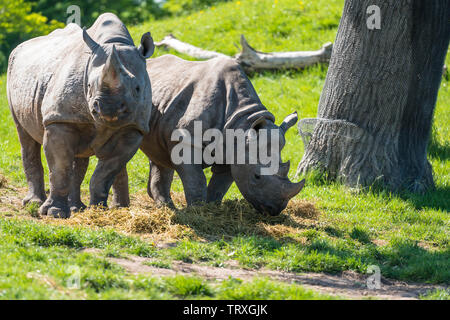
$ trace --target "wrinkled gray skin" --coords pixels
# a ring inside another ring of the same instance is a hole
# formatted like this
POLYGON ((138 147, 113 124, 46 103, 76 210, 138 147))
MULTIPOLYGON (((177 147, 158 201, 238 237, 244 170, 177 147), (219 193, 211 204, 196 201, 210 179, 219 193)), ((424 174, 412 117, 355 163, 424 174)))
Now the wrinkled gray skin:
MULTIPOLYGON (((90 182, 91 205, 107 205, 108 192, 116 176, 122 177, 117 180, 126 181, 126 164, 139 148, 144 134, 148 133, 151 110, 151 87, 144 59, 150 57, 154 49, 153 41, 149 33, 143 35, 140 47, 136 48, 124 24, 114 14, 102 14, 88 31, 83 30, 73 23, 62 29, 56 30, 49 35, 32 39, 21 44, 11 53, 8 68, 7 91, 10 109, 16 125, 22 149, 23 164, 29 188, 28 194, 23 200, 23 205, 33 201, 41 205, 38 212, 64 218, 70 217, 70 210, 80 210, 86 207, 80 200, 80 185, 86 172, 90 156, 98 156, 98 163, 90 182), (40 150, 42 144, 50 171, 50 195, 46 198, 40 150)), ((129 200, 116 197, 115 202, 125 204, 129 200)))
MULTIPOLYGON (((193 121, 202 120, 203 132, 213 127, 222 131, 226 129, 269 129, 280 129, 280 152, 285 144, 284 132, 297 122, 297 113, 290 114, 279 127, 274 124, 274 117, 262 104, 250 81, 237 63, 227 58, 218 58, 202 62, 185 61, 170 54, 147 61, 147 69, 152 82, 152 99, 154 108, 150 119, 150 133, 144 137, 141 148, 151 161, 148 188, 148 193, 156 202, 171 204, 170 189, 174 171, 178 172, 183 184, 187 203, 191 204, 199 201, 220 202, 234 181, 243 195, 258 211, 276 215, 286 207, 289 200, 303 188, 305 182, 291 183, 287 177, 289 169, 289 162, 281 164, 278 174, 269 176, 260 174, 261 164, 250 165, 222 165, 216 164, 212 166, 213 175, 208 186, 203 170, 207 165, 196 165, 192 164, 174 165, 170 158, 171 150, 178 142, 171 142, 171 135, 174 130, 182 128, 189 130, 193 136, 193 121)), ((116 188, 125 200, 127 194, 127 189, 116 188)), ((126 186, 125 179, 121 186, 126 186)))

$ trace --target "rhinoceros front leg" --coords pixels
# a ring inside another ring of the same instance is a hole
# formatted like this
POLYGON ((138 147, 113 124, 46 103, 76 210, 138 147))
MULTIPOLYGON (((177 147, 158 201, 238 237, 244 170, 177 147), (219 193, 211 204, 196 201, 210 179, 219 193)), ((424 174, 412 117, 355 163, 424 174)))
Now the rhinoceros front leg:
POLYGON ((69 194, 69 207, 72 212, 76 212, 84 210, 87 206, 81 201, 80 192, 80 187, 84 179, 89 163, 89 158, 75 158, 73 164, 73 177, 72 181, 71 190, 69 194))
POLYGON ((37 142, 29 135, 18 121, 14 117, 21 146, 22 161, 28 186, 28 192, 22 202, 23 206, 29 203, 38 203, 40 206, 46 199, 44 183, 43 168, 41 160, 41 145, 37 142))
POLYGON ((42 205, 39 210, 40 214, 47 214, 55 217, 66 218, 70 217, 70 210, 68 204, 68 196, 71 188, 73 175, 73 164, 75 151, 79 141, 79 135, 76 129, 66 124, 51 124, 45 129, 43 146, 49 168, 50 184, 50 195, 42 205))
POLYGON ((207 188, 207 202, 221 202, 223 198, 229 189, 233 182, 233 178, 232 177, 231 172, 228 167, 228 170, 219 171, 215 171, 213 167, 213 173, 207 188))
POLYGON ((174 171, 173 169, 168 168, 156 165, 156 164, 149 161, 149 178, 147 188, 148 195, 159 205, 166 204, 173 207, 173 202, 170 195, 170 190, 173 179, 174 171))
POLYGON ((183 182, 184 193, 186 200, 188 206, 195 204, 195 203, 206 202, 206 178, 201 165, 187 164, 183 164, 176 167, 175 169, 180 177, 182 184, 183 182))
POLYGON ((130 205, 130 201, 128 183, 128 176, 126 166, 119 172, 119 173, 115 178, 115 179, 113 183, 113 207, 127 207, 130 205))
POLYGON ((128 161, 132 158, 139 148, 142 140, 142 134, 136 130, 127 130, 127 131, 119 133, 114 136, 96 152, 96 154, 99 160, 90 182, 90 194, 91 196, 90 205, 98 205, 107 207, 107 199, 109 191, 117 175, 125 168, 128 161))
POLYGON ((187 205, 191 205, 197 203, 206 202, 207 196, 207 182, 201 165, 181 165, 176 167, 176 170, 182 181, 184 189, 187 205))

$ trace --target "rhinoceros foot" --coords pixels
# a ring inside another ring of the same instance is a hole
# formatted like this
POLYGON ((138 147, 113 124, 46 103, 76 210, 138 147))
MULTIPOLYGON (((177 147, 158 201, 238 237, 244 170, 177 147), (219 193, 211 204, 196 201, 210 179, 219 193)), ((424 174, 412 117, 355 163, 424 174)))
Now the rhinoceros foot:
POLYGON ((46 198, 45 196, 40 196, 32 193, 28 193, 24 199, 23 197, 22 204, 23 206, 27 206, 26 205, 35 203, 40 206, 45 202, 46 198))
POLYGON ((69 206, 62 201, 55 200, 50 198, 48 198, 40 208, 38 212, 42 215, 47 215, 52 216, 56 218, 69 218, 70 216, 70 210, 69 206))
POLYGON ((84 203, 80 201, 81 202, 71 203, 70 204, 70 211, 73 212, 80 212, 84 211, 87 207, 84 203))
POLYGON ((52 207, 48 209, 48 215, 52 216, 55 218, 64 218, 62 219, 70 218, 70 209, 69 211, 67 207, 67 212, 65 209, 56 207, 52 207))
POLYGON ((154 200, 156 208, 162 208, 166 207, 172 209, 176 209, 176 207, 171 199, 170 200, 164 201, 160 201, 154 200))

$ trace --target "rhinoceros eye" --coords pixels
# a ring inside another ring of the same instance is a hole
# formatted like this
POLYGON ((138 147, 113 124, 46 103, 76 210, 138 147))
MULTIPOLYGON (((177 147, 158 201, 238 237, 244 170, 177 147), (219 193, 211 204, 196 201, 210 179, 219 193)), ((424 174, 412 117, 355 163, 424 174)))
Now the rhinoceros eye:
POLYGON ((138 95, 140 92, 140 86, 136 86, 135 90, 138 95))
POLYGON ((255 174, 254 176, 256 180, 260 180, 261 176, 259 174, 255 174))

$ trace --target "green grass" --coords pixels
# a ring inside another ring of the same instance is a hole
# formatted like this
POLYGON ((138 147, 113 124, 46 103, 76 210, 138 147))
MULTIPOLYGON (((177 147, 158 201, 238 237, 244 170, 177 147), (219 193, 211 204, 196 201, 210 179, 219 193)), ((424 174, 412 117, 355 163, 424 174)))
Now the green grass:
POLYGON ((439 289, 425 295, 421 297, 424 300, 450 300, 450 291, 445 289, 439 290, 439 289))
MULTIPOLYGON (((377 190, 353 190, 336 183, 324 183, 318 178, 309 179, 307 185, 297 198, 313 200, 322 213, 316 227, 304 231, 302 235, 308 241, 285 240, 249 235, 240 235, 230 239, 206 242, 183 240, 174 248, 156 249, 150 244, 109 230, 91 231, 76 228, 52 227, 36 223, 12 220, 0 217, 1 243, 0 272, 8 277, 0 276, 0 297, 17 298, 72 297, 64 292, 53 291, 32 277, 26 278, 28 272, 37 272, 50 277, 62 285, 67 277, 66 268, 71 265, 83 265, 83 276, 87 286, 82 292, 90 298, 182 298, 188 296, 207 298, 308 298, 310 293, 305 293, 300 287, 292 287, 262 279, 246 284, 231 280, 219 286, 196 279, 184 280, 180 278, 165 280, 140 277, 134 278, 99 258, 78 251, 83 247, 101 248, 108 255, 134 254, 159 258, 157 265, 169 267, 171 259, 221 266, 226 260, 233 259, 248 267, 264 267, 289 271, 339 272, 350 269, 364 274, 370 264, 379 265, 383 276, 408 281, 450 284, 450 217, 450 114, 448 110, 450 99, 450 82, 447 78, 442 83, 434 118, 433 133, 427 156, 433 167, 437 189, 422 195, 394 194, 377 190)), ((241 0, 220 4, 213 8, 186 16, 157 21, 129 28, 136 42, 141 34, 149 30, 157 41, 170 32, 180 39, 206 49, 215 50, 231 55, 236 53, 240 34, 244 34, 251 45, 262 51, 312 50, 319 48, 327 41, 334 41, 344 0, 327 0, 307 1, 241 0)), ((251 79, 262 101, 280 122, 288 114, 296 110, 302 118, 315 116, 327 69, 323 64, 302 70, 252 74, 251 79)), ((0 149, 0 171, 13 186, 26 186, 20 158, 20 147, 8 107, 5 91, 6 75, 0 77, 0 149)), ((128 165, 131 192, 144 192, 148 175, 147 160, 140 151, 128 165)), ((295 129, 291 129, 287 136, 287 144, 283 152, 284 160, 291 159, 291 178, 303 154, 303 144, 295 129)), ((242 199, 234 185, 227 195, 226 199, 242 199)), ((83 188, 85 194, 95 163, 93 158, 83 188)), ((423 297, 437 299, 448 297, 448 292, 438 292, 423 297)), ((183 191, 180 181, 175 179, 173 187, 174 191, 183 191)), ((156 49, 155 57, 168 52, 156 49)), ((30 216, 35 213, 36 208, 28 208, 30 216)), ((450 66, 450 54, 445 63, 450 66)))
POLYGON ((28 221, 0 219, 0 299, 187 299, 232 299, 236 297, 244 299, 326 299, 330 297, 312 292, 297 285, 280 284, 266 279, 255 279, 242 285, 240 279, 230 279, 223 282, 207 281, 194 277, 178 276, 159 279, 146 276, 135 276, 127 274, 122 268, 106 260, 107 254, 94 254, 81 251, 84 247, 103 249, 113 249, 124 254, 137 254, 143 256, 161 256, 152 245, 134 238, 122 236, 113 231, 94 231, 84 228, 74 228, 47 226, 28 221), (73 289, 74 283, 79 283, 80 290, 73 289))

